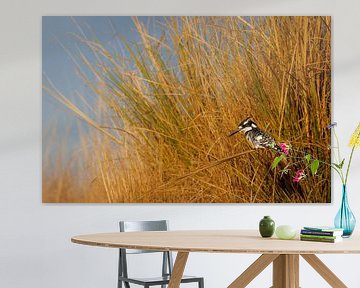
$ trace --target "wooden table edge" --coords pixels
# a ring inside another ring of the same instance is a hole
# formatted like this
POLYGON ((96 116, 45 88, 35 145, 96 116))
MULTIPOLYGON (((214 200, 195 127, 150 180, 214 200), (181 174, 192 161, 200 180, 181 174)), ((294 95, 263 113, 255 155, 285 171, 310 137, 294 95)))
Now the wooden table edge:
MULTIPOLYGON (((249 249, 245 250, 239 249, 216 249, 194 248, 186 248, 166 246, 139 245, 125 244, 103 243, 94 241, 82 240, 76 239, 76 237, 81 237, 81 235, 70 238, 71 242, 77 244, 97 247, 122 249, 137 249, 144 250, 163 251, 201 253, 225 253, 248 254, 291 254, 295 255, 308 254, 347 254, 360 254, 360 249, 357 251, 331 251, 327 250, 305 251, 298 250, 294 251, 288 250, 275 250, 273 251, 257 249, 249 249)), ((324 243, 330 245, 337 245, 332 243, 324 243)))

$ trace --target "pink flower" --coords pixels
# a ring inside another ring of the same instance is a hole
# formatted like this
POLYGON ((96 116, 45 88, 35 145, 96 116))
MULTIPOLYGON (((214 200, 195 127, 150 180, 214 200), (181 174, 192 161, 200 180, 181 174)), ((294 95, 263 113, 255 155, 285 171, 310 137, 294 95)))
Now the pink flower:
POLYGON ((288 148, 289 150, 289 146, 288 145, 284 143, 280 143, 279 145, 282 151, 285 155, 288 155, 289 153, 288 148))
POLYGON ((296 182, 297 183, 301 181, 306 176, 304 170, 300 169, 302 170, 298 170, 293 178, 293 182, 296 182))

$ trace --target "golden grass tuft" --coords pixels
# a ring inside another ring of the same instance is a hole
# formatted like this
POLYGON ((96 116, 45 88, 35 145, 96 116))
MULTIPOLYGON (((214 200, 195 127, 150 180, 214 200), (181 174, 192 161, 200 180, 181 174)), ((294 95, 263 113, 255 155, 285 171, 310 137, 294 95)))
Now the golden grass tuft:
MULTIPOLYGON (((223 203, 318 202, 330 202, 330 169, 322 166, 316 177, 309 178, 298 185, 293 184, 289 175, 281 177, 270 169, 274 154, 264 150, 252 150, 242 135, 227 137, 240 121, 249 116, 253 117, 258 125, 276 138, 325 161, 329 161, 330 132, 326 127, 330 123, 331 81, 331 17, 169 17, 163 22, 158 24, 159 35, 151 35, 138 19, 133 20, 141 41, 135 44, 121 40, 126 49, 125 55, 109 51, 98 41, 81 38, 80 43, 90 49, 94 57, 88 58, 83 54, 79 55, 83 78, 98 98, 98 106, 90 116, 49 84, 44 88, 88 124, 95 128, 93 133, 82 133, 83 148, 75 154, 81 160, 83 169, 74 169, 68 176, 62 168, 66 163, 57 163, 50 174, 45 172, 43 182, 44 202, 219 202, 223 203), (85 173, 90 174, 77 184, 68 179, 76 178, 85 173), (91 72, 95 83, 86 77, 91 72), (78 193, 74 192, 74 187, 79 188, 78 193)), ((55 153, 60 153, 62 148, 58 147, 55 153)), ((48 144, 45 136, 45 151, 48 144)))

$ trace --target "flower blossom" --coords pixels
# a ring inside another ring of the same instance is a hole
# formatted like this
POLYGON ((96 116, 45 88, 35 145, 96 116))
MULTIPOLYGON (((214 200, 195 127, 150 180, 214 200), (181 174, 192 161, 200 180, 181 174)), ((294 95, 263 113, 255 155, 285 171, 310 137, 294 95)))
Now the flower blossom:
POLYGON ((360 149, 360 123, 359 123, 350 140, 349 145, 351 148, 352 146, 359 147, 360 149))
POLYGON ((288 151, 289 147, 287 144, 283 143, 279 143, 279 145, 282 151, 285 155, 288 155, 289 153, 289 149, 288 151))
POLYGON ((329 129, 335 128, 337 126, 337 122, 334 122, 330 124, 326 127, 329 129))
POLYGON ((300 170, 298 170, 293 178, 293 182, 296 182, 297 183, 301 181, 306 176, 304 170, 302 169, 300 170))

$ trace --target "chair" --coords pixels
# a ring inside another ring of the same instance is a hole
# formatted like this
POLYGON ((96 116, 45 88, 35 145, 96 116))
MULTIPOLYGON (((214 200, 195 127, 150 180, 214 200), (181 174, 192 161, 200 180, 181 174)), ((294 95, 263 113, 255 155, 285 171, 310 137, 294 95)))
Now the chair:
MULTIPOLYGON (((145 288, 149 288, 151 286, 161 286, 161 288, 165 288, 169 282, 173 266, 173 261, 171 252, 167 251, 166 252, 145 250, 125 249, 119 249, 118 281, 118 288, 122 288, 122 284, 124 283, 125 288, 131 288, 130 283, 142 286, 145 288), (127 265, 127 254, 140 254, 143 253, 163 253, 162 268, 162 277, 144 278, 133 278, 128 276, 127 265)), ((120 232, 149 231, 168 231, 168 220, 160 220, 158 221, 120 221, 120 232)), ((204 288, 204 279, 201 277, 186 276, 184 275, 180 283, 198 283, 198 288, 204 288)))

